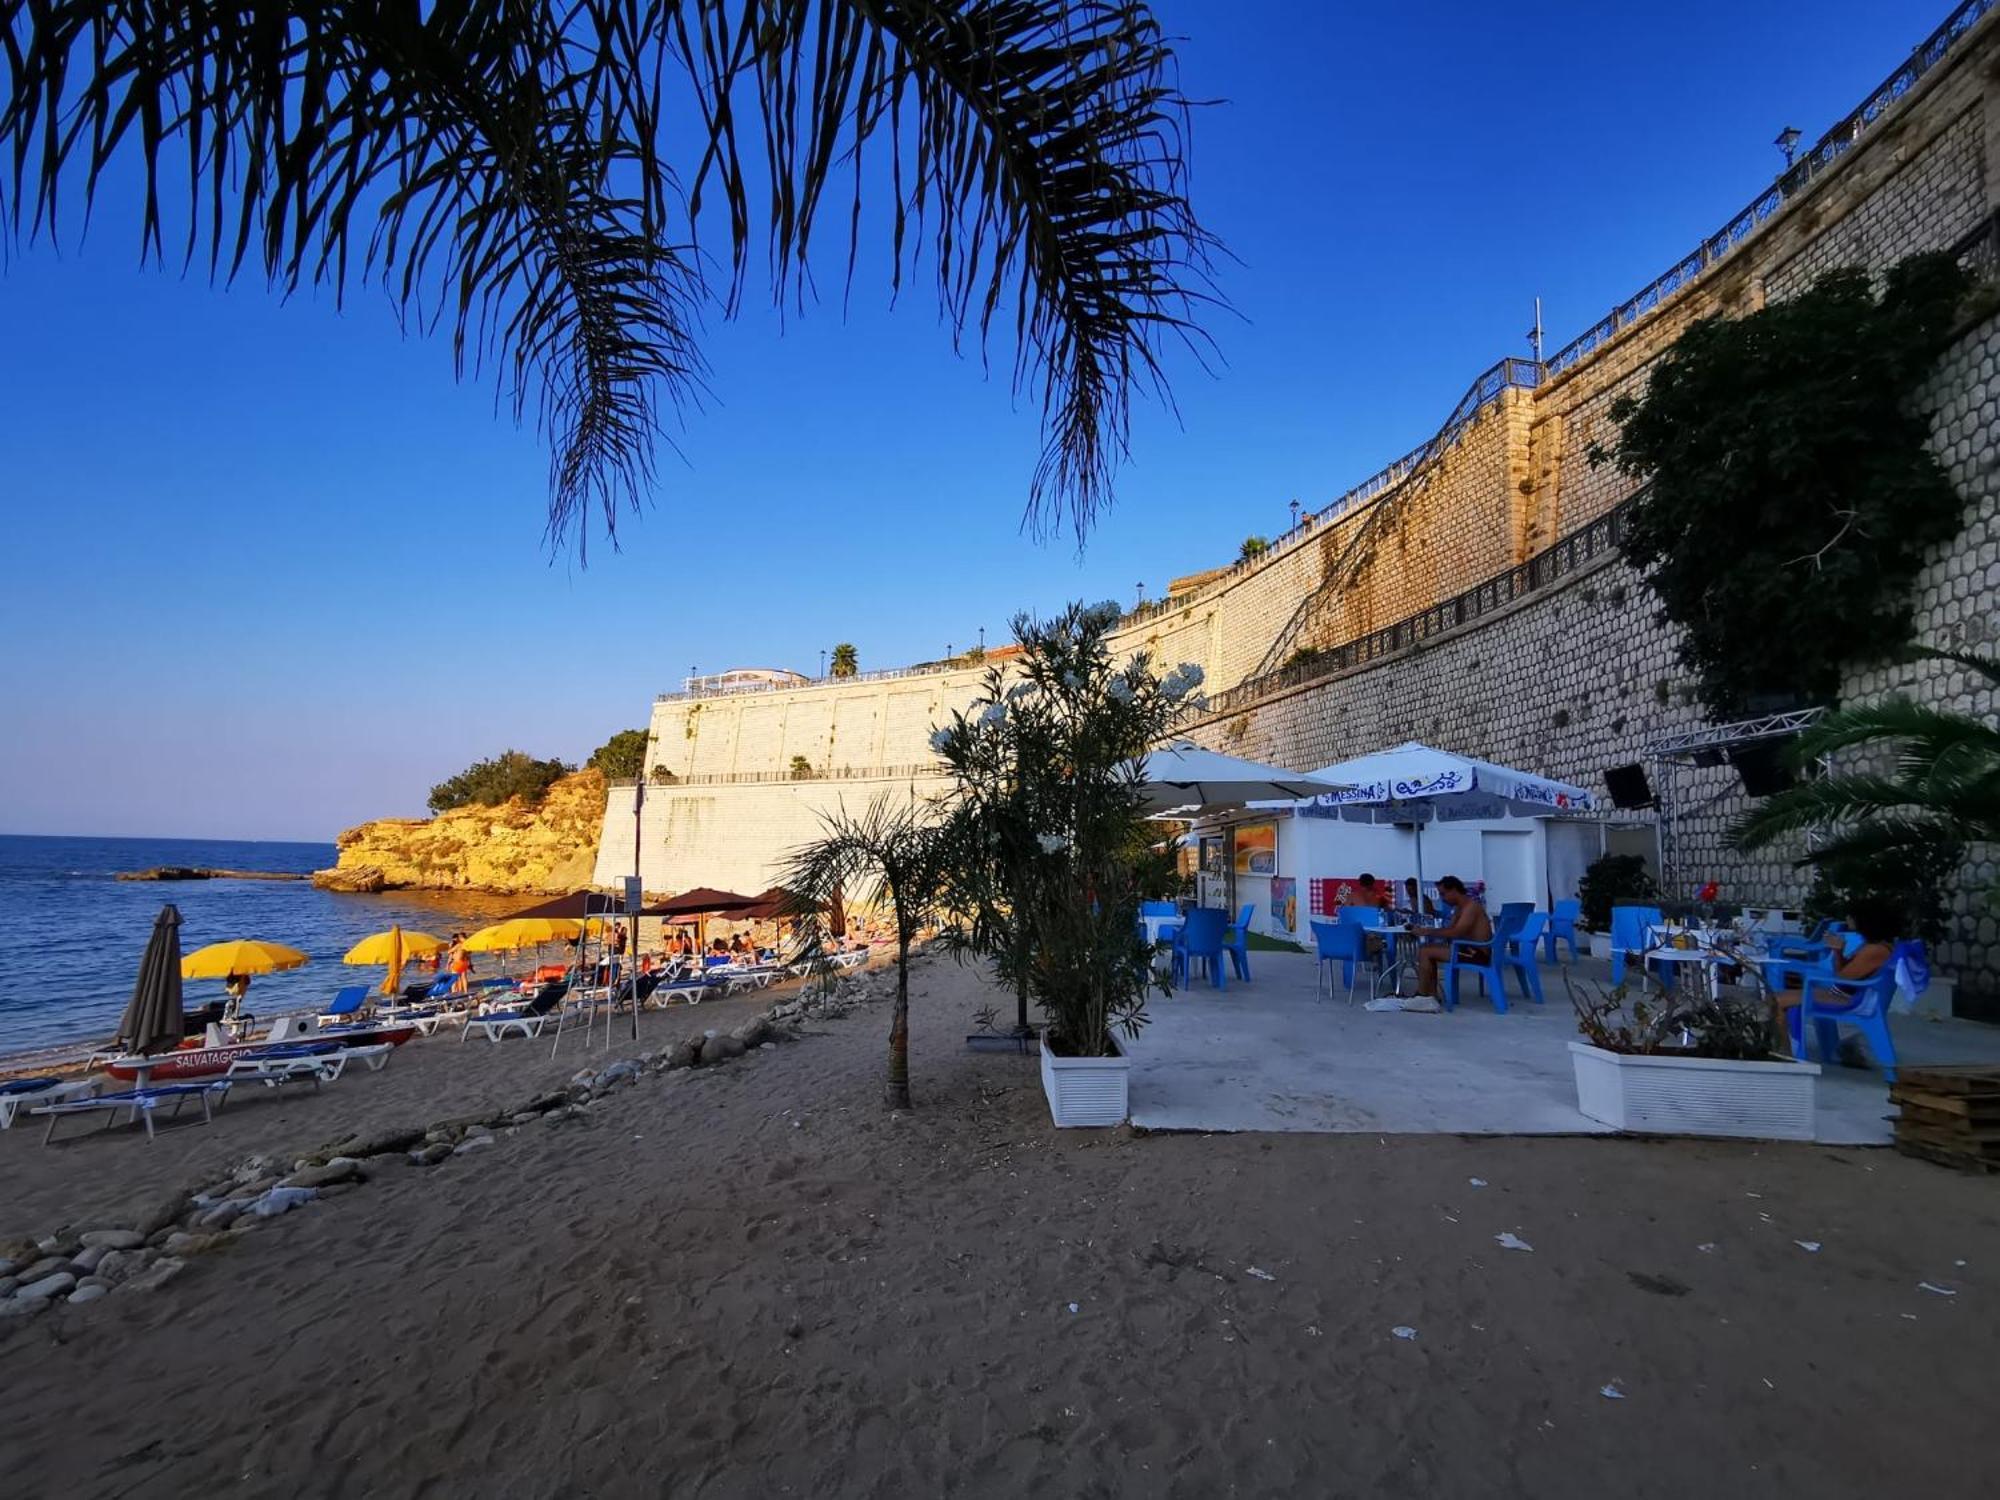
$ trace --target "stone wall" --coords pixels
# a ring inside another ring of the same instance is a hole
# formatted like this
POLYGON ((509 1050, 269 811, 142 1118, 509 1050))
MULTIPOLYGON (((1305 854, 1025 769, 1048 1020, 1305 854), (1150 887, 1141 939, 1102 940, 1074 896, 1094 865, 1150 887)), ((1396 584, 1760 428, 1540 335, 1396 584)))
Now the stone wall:
MULTIPOLYGON (((2000 205, 2000 13, 1987 13, 1938 64, 1893 97, 1829 168, 1727 237, 1727 250, 1670 293, 1634 299, 1584 357, 1481 378, 1422 462, 1400 461, 1280 538, 1262 558, 1223 569, 1183 594, 1129 615, 1118 646, 1204 667, 1210 692, 1238 689, 1230 710, 1199 727, 1207 742, 1302 769, 1410 737, 1491 755, 1598 787, 1604 766, 1635 760, 1649 742, 1702 721, 1637 578, 1614 558, 1396 660, 1308 684, 1257 685, 1302 648, 1334 648, 1444 601, 1613 509, 1632 482, 1589 461, 1590 448, 1615 436, 1608 411, 1620 395, 1639 392, 1654 361, 1698 318, 1746 313, 1842 264, 1882 269, 1915 252, 1952 247, 2000 205)), ((655 707, 653 760, 679 783, 648 792, 648 887, 767 884, 782 851, 813 835, 823 807, 876 794, 922 795, 932 729, 976 692, 980 673, 964 671, 828 684, 736 697, 661 700, 655 707), (790 781, 795 755, 820 779, 790 781)), ((1971 330, 1931 383, 1940 450, 1969 502, 1967 533, 1925 573, 1917 623, 1927 639, 1990 640, 1993 555, 1993 326, 1971 330)), ((1712 871, 1739 895, 1793 898, 1797 881, 1782 855, 1748 862, 1724 853, 1720 836, 1738 808, 1731 771, 1687 772, 1680 787, 1682 868, 1712 871)), ((1857 697, 1905 686, 1932 701, 1992 707, 1959 673, 1859 673, 1849 687, 1857 697)), ((1993 977, 2000 955, 1990 919, 1975 919, 1946 962, 1993 977)), ((600 876, 630 872, 630 809, 613 793, 600 876)))

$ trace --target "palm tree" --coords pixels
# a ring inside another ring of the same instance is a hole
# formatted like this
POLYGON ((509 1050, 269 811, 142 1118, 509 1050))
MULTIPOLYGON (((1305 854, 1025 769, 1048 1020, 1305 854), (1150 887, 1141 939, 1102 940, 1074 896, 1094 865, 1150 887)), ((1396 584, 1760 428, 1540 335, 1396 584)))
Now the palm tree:
POLYGON ((852 643, 843 642, 836 645, 832 650, 830 661, 831 676, 838 679, 853 678, 858 672, 858 651, 852 643))
POLYGON ((1018 346, 1017 380, 1042 392, 1045 446, 1029 486, 1028 519, 1043 532, 1067 520, 1080 539, 1108 495, 1136 384, 1162 391, 1163 343, 1205 341, 1195 323, 1212 245, 1185 196, 1187 112, 1168 40, 1142 0, 544 0, 427 6, 335 0, 169 6, 118 0, 0 0, 0 175, 0 233, 56 236, 63 216, 129 177, 106 169, 123 156, 139 166, 143 258, 163 259, 170 231, 183 260, 228 281, 250 264, 282 292, 379 280, 411 326, 450 325, 460 370, 491 365, 519 420, 531 402, 551 452, 550 536, 583 538, 593 508, 614 540, 618 513, 648 491, 662 414, 701 397, 705 370, 696 332, 705 305, 740 306, 753 242, 768 239, 775 296, 807 293, 814 229, 845 220, 852 273, 863 183, 891 195, 895 282, 926 259, 954 334, 999 322, 1018 346), (726 285, 715 286, 696 239, 702 209, 727 213, 726 285), (668 159, 668 119, 697 121, 668 159), (184 192, 184 222, 170 226, 161 199, 184 192), (770 204, 770 223, 752 226, 751 204, 770 204))
POLYGON ((918 808, 882 797, 858 817, 842 809, 823 818, 824 834, 819 840, 792 852, 782 883, 791 893, 786 912, 798 918, 807 955, 816 955, 824 935, 824 914, 843 890, 858 884, 866 904, 893 911, 897 936, 897 985, 890 1040, 887 1104, 893 1109, 911 1108, 908 1055, 908 997, 909 951, 916 932, 935 913, 946 855, 942 826, 926 820, 918 808))
MULTIPOLYGON (((1792 750, 1793 762, 1803 768, 1833 753, 1870 747, 1894 750, 1888 768, 1825 776, 1800 783, 1766 800, 1731 830, 1734 846, 1753 850, 1800 831, 1829 834, 1802 861, 1819 867, 1869 865, 1916 869, 1956 866, 1965 844, 2000 842, 2000 723, 1925 707, 1897 696, 1875 704, 1830 712, 1797 739, 1792 750)), ((1915 656, 1958 663, 2000 686, 2000 661, 1968 653, 1922 649, 1915 656)))

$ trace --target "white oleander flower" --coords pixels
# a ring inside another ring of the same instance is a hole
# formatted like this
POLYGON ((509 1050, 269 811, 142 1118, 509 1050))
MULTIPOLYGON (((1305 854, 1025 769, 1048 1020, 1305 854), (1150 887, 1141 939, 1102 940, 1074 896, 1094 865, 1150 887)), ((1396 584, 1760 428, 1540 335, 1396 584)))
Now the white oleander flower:
POLYGON ((1097 628, 1108 628, 1116 624, 1123 616, 1123 610, 1115 600, 1106 599, 1090 607, 1084 612, 1083 620, 1086 625, 1097 628))
POLYGON ((1018 702, 1038 691, 1035 683, 1029 680, 1022 680, 1009 689, 1005 696, 1008 702, 1018 702))
POLYGON ((930 744, 933 751, 939 754, 945 753, 950 747, 952 739, 952 730, 948 727, 936 729, 930 739, 930 744))
POLYGON ((1107 690, 1109 696, 1115 701, 1122 703, 1129 703, 1133 697, 1133 690, 1131 684, 1125 679, 1121 677, 1113 680, 1107 690))
POLYGON ((981 717, 981 722, 988 726, 995 726, 1004 722, 1006 715, 1006 708, 1004 703, 994 703, 987 707, 981 717))
POLYGON ((1044 854, 1054 854, 1068 847, 1068 840, 1060 834, 1037 834, 1037 841, 1044 854))

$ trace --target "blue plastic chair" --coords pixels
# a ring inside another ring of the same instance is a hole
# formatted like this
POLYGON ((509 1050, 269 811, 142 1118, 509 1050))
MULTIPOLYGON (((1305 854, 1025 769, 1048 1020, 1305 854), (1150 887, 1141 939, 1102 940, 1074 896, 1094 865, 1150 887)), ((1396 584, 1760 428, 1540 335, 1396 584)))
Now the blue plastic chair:
POLYGON ((1178 914, 1178 906, 1172 900, 1148 900, 1141 903, 1140 912, 1141 916, 1164 917, 1171 917, 1178 914))
POLYGON ((1650 945, 1648 934, 1650 928, 1661 923, 1663 919, 1660 909, 1652 906, 1622 905, 1611 908, 1611 978, 1614 985, 1623 983, 1628 957, 1642 954, 1650 945))
POLYGON ((1839 1024, 1853 1025, 1860 1031, 1889 1083, 1897 1081, 1897 1059, 1888 1024, 1888 1010, 1897 986, 1897 972, 1905 944, 1898 943, 1878 974, 1862 980, 1843 980, 1828 974, 1805 973, 1800 1004, 1791 1009, 1788 1019, 1795 1058, 1807 1058, 1806 1032, 1809 1024, 1816 1033, 1822 1063, 1833 1063, 1839 1055, 1839 1024))
POLYGON ((1505 917, 1509 916, 1518 917, 1524 916, 1536 909, 1533 902, 1509 902, 1503 904, 1500 909, 1499 915, 1505 917))
POLYGON ((1314 935, 1319 977, 1323 990, 1330 995, 1332 966, 1336 962, 1342 966, 1342 982, 1347 991, 1349 1002, 1353 1002, 1356 965, 1369 972, 1372 998, 1378 984, 1380 971, 1372 962, 1367 950, 1367 927, 1372 924, 1338 920, 1333 922, 1313 921, 1310 925, 1314 935))
POLYGON ((1575 926, 1581 915, 1581 900, 1567 899, 1554 903, 1543 939, 1549 963, 1560 962, 1558 943, 1568 943, 1572 962, 1580 957, 1575 926))
POLYGON ((1539 976, 1537 953, 1543 942, 1550 919, 1549 914, 1530 910, 1523 918, 1511 937, 1504 942, 1501 960, 1503 967, 1515 971, 1525 992, 1538 1004, 1545 1003, 1539 976))
POLYGON ((1240 981, 1249 982, 1249 975, 1247 937, 1255 909, 1254 904, 1245 904, 1236 923, 1231 926, 1225 936, 1225 947, 1240 981))
POLYGON ((1185 988, 1189 985, 1192 962, 1199 959, 1205 963, 1213 986, 1227 990, 1223 956, 1226 950, 1226 923, 1224 913, 1211 908, 1196 908, 1188 913, 1175 940, 1173 950, 1173 970, 1177 984, 1185 988))
POLYGON ((365 984, 340 988, 331 1003, 320 1014, 320 1019, 350 1017, 358 1014, 366 1004, 368 996, 368 988, 365 984))
MULTIPOLYGON (((1477 976, 1497 1013, 1507 1012, 1503 975, 1510 963, 1509 948, 1523 925, 1524 913, 1504 909, 1494 922, 1491 939, 1484 943, 1459 938, 1452 941, 1442 979, 1443 1004, 1446 1009, 1456 1009, 1459 973, 1463 971, 1477 976), (1476 950, 1484 950, 1484 958, 1473 957, 1476 950)), ((1522 983, 1524 994, 1530 994, 1529 979, 1524 976, 1522 983)), ((1532 977, 1532 963, 1525 972, 1532 977)))

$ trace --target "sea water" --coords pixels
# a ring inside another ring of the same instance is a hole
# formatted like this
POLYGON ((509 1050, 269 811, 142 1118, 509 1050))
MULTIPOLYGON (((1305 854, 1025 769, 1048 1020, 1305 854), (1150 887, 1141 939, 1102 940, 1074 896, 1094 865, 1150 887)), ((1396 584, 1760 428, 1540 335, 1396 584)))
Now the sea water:
MULTIPOLYGON (((442 936, 483 925, 541 898, 414 892, 356 895, 320 891, 305 880, 118 881, 116 874, 170 865, 301 874, 335 863, 332 844, 151 839, 0 836, 0 1056, 109 1039, 129 998, 156 916, 164 903, 179 907, 183 953, 213 942, 246 937, 282 943, 311 955, 305 969, 254 978, 246 1008, 262 1016, 321 1005, 345 984, 381 982, 383 969, 344 967, 339 958, 360 938, 397 924, 442 936)), ((222 997, 221 980, 187 981, 183 1000, 191 1008, 222 997)))

